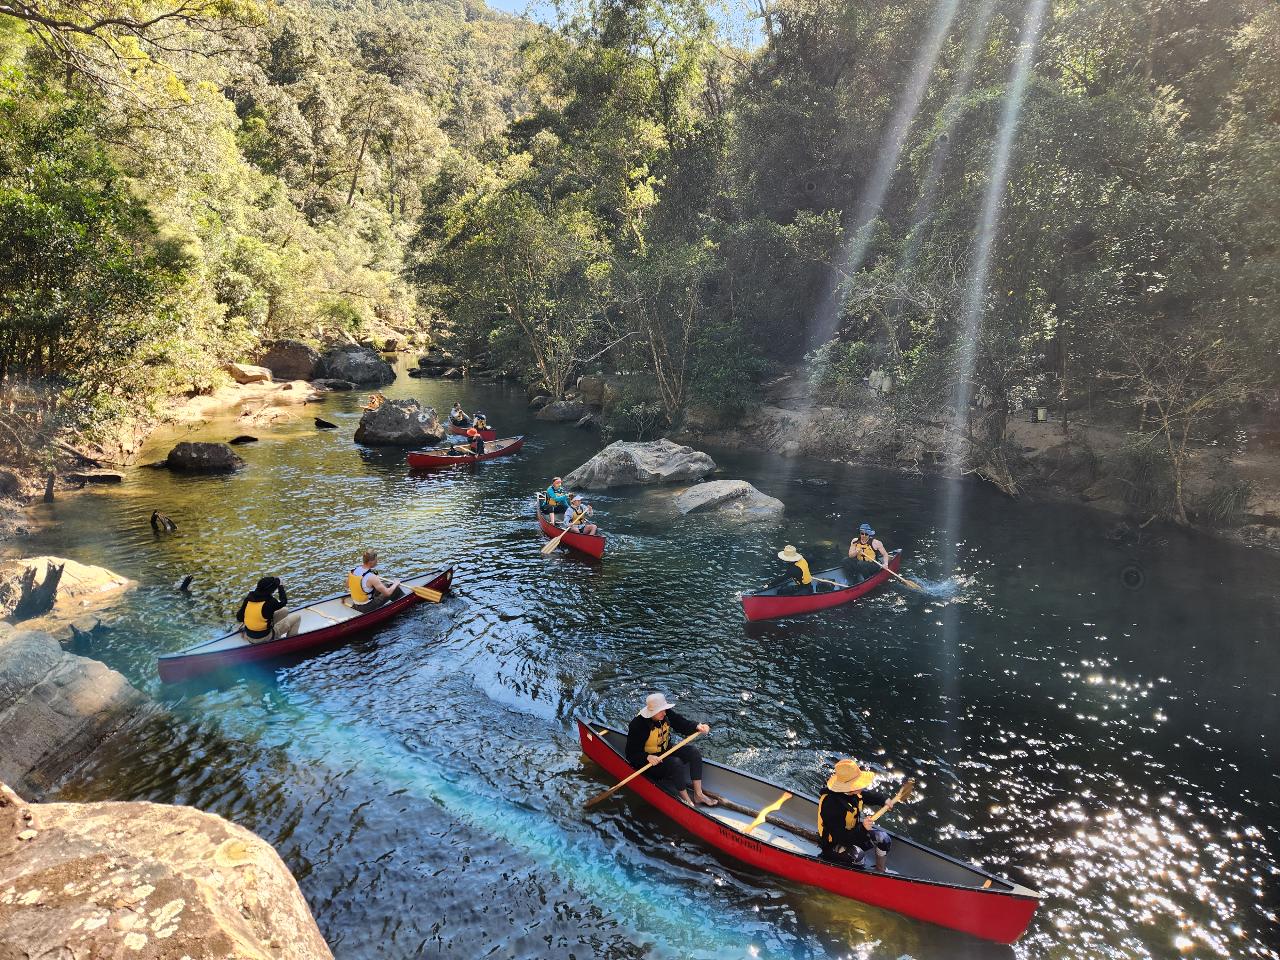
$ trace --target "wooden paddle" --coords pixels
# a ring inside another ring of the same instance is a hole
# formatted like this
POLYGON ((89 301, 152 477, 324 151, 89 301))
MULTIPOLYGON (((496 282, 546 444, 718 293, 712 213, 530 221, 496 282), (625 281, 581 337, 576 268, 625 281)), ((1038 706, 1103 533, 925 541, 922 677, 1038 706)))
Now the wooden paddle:
POLYGON ((683 739, 660 755, 655 763, 646 765, 637 769, 617 784, 587 801, 584 805, 584 809, 590 808, 612 795, 631 781, 697 738, 702 735, 703 731, 696 731, 695 733, 683 739))
POLYGON ((876 563, 880 567, 902 583, 915 590, 923 592, 924 588, 917 583, 901 576, 890 568, 887 564, 876 563))
MULTIPOLYGON (((563 532, 546 544, 541 550, 542 555, 550 555, 559 546, 560 542, 567 533, 572 531, 566 528, 563 532)), ((554 518, 554 510, 552 515, 554 518)))
POLYGON ((408 587, 412 592, 420 598, 427 601, 435 603, 441 602, 444 592, 423 587, 408 587))
POLYGON ((844 589, 848 588, 849 584, 845 584, 833 580, 816 577, 811 577, 811 580, 815 582, 828 584, 838 589, 844 589))
MULTIPOLYGON (((895 805, 910 796, 913 791, 915 786, 915 782, 914 778, 909 778, 897 792, 891 801, 895 805)), ((874 822, 891 809, 887 804, 875 813, 868 818, 874 822)))

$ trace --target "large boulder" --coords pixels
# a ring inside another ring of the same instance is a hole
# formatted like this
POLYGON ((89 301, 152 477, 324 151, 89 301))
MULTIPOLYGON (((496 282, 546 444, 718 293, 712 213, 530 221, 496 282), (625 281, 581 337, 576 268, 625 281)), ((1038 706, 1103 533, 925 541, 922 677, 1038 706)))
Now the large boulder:
POLYGON ((365 411, 355 433, 356 442, 368 445, 409 446, 421 446, 438 442, 442 437, 444 432, 433 407, 422 407, 417 400, 394 400, 385 402, 375 410, 365 411))
POLYGON ((227 960, 333 960, 291 873, 271 846, 244 828, 190 807, 134 802, 28 804, 8 787, 0 787, 0 958, 136 958, 140 960, 179 960, 183 958, 223 958, 227 960))
POLYGON ((591 412, 586 404, 579 400, 560 400, 547 403, 536 413, 535 418, 539 420, 558 422, 576 422, 580 420, 591 412))
POLYGON ((313 380, 316 375, 316 369, 320 361, 320 355, 310 346, 297 340, 285 339, 276 341, 259 360, 260 365, 268 368, 276 379, 287 380, 313 380))
POLYGON ((219 443, 185 441, 176 445, 170 452, 165 462, 171 470, 192 473, 230 473, 242 468, 246 464, 228 445, 219 443))
POLYGON ((678 493, 673 499, 674 504, 681 514, 696 512, 713 512, 724 513, 746 519, 765 518, 779 516, 784 512, 785 506, 781 500, 764 494, 745 480, 713 480, 693 486, 678 493))
POLYGON ((319 378, 345 380, 360 386, 384 386, 395 381, 395 373, 391 366, 375 351, 365 346, 352 344, 336 347, 325 353, 316 368, 315 376, 319 378))
POLYGON ((564 478, 566 487, 584 489, 600 489, 623 485, 673 483, 701 479, 716 470, 715 462, 706 454, 665 439, 655 441, 641 442, 618 441, 610 445, 564 478))
POLYGON ((272 371, 266 367, 232 362, 224 365, 224 370, 238 383, 244 385, 254 383, 272 382, 273 377, 272 371))
POLYGON ((55 556, 39 556, 0 562, 0 619, 18 619, 47 614, 60 619, 74 619, 90 609, 100 609, 115 601, 134 586, 134 582, 103 567, 94 566, 55 556))
MULTIPOLYGON (((64 652, 58 642, 45 632, 16 629, 0 623, 0 779, 28 793, 42 793, 73 770, 93 750, 141 709, 146 700, 123 676, 100 662, 64 652)), ((0 957, 8 956, 0 944, 0 957)), ((0 929, 11 929, 0 921, 0 929)), ((7 833, 1 843, 13 836, 7 833)), ((0 865, 7 859, 0 854, 0 865)), ((0 891, 7 885, 0 880, 0 891)))

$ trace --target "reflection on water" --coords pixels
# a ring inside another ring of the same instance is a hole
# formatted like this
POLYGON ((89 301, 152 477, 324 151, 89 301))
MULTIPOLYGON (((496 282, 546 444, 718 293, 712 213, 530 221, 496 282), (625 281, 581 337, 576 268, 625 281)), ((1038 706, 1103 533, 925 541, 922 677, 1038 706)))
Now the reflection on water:
MULTIPOLYGON (((544 541, 530 518, 533 491, 595 451, 595 435, 529 419, 517 392, 402 379, 388 394, 483 406, 506 432, 531 435, 522 456, 438 474, 408 474, 401 451, 360 449, 351 443, 360 397, 332 397, 321 411, 341 429, 314 431, 314 407, 241 449, 249 467, 236 477, 191 479, 140 469, 123 485, 55 505, 60 525, 36 545, 139 578, 125 622, 93 639, 93 652, 166 701, 172 713, 145 721, 62 793, 67 799, 144 798, 194 804, 238 820, 278 846, 340 958, 382 956, 920 958, 1277 957, 1274 852, 1280 840, 1272 741, 1280 731, 1277 691, 1278 559, 1170 532, 1162 543, 1127 549, 1106 540, 1107 520, 1069 507, 1009 503, 979 485, 964 485, 964 541, 955 546, 935 520, 944 481, 711 450, 725 470, 786 501, 786 519, 739 528, 712 517, 678 518, 664 490, 611 491, 591 497, 610 540, 603 564, 538 553, 544 541), (622 724, 655 685, 715 728, 704 751, 720 760, 816 791, 830 762, 849 752, 922 781, 916 797, 890 825, 1043 890, 1048 898, 1026 937, 1012 949, 995 947, 761 874, 722 857, 625 796, 585 813, 579 807, 603 782, 578 751, 571 718, 582 712, 622 724), (423 604, 369 638, 283 668, 246 670, 224 686, 160 688, 153 657, 219 631, 260 573, 277 572, 297 599, 331 592, 369 544, 394 574, 454 563, 457 594, 439 606, 423 604), (838 559, 862 519, 904 554, 903 572, 928 591, 891 586, 857 604, 807 618, 745 625, 736 595, 775 574, 777 548, 792 541, 818 566, 838 559), (146 522, 154 508, 178 521, 178 533, 157 538, 146 522), (947 547, 958 555, 958 577, 940 584, 947 547), (174 593, 172 583, 194 573, 192 595, 174 593)), ((241 431, 229 420, 196 435, 223 439, 241 431)))

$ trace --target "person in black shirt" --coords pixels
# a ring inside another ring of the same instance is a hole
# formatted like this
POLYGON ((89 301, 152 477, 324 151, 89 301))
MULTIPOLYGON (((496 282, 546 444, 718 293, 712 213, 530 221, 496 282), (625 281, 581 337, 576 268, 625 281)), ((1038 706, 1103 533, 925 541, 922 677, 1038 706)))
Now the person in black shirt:
POLYGON ((236 613, 236 618, 242 625, 243 632, 250 641, 255 643, 270 639, 294 636, 298 631, 301 615, 287 610, 287 595, 280 578, 269 576, 260 579, 253 591, 246 595, 236 613))
POLYGON ((696 803, 714 807, 718 801, 704 794, 702 785, 703 765, 701 753, 690 743, 658 763, 658 757, 669 749, 672 730, 682 738, 698 731, 709 733, 710 727, 704 723, 696 724, 675 712, 662 693, 648 695, 645 705, 629 724, 625 754, 628 762, 633 768, 642 769, 647 764, 653 767, 645 775, 674 791, 691 807, 696 803), (691 801, 688 790, 691 785, 694 792, 691 801))
POLYGON ((892 837, 869 818, 875 809, 882 806, 892 807, 895 801, 878 792, 866 790, 876 778, 876 773, 861 768, 855 760, 848 759, 837 762, 833 775, 819 795, 818 816, 818 831, 821 838, 821 857, 838 863, 868 867, 874 855, 875 870, 884 873, 892 837))

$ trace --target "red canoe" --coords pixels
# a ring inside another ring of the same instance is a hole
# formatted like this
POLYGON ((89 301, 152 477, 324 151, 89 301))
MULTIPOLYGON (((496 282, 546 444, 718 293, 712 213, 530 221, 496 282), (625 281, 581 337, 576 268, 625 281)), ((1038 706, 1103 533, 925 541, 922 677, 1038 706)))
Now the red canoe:
MULTIPOLYGON (((724 800, 720 806, 692 808, 645 777, 636 777, 627 788, 702 840, 752 866, 788 880, 817 887, 845 897, 999 943, 1012 944, 1028 927, 1043 896, 1037 892, 894 833, 885 874, 821 860, 815 834, 817 798, 730 767, 704 760, 704 788, 724 800), (757 811, 777 800, 785 790, 793 796, 748 836, 744 831, 757 811)), ((578 719, 578 731, 583 752, 602 767, 612 780, 620 780, 633 771, 625 758, 626 734, 598 724, 590 726, 578 719)))
POLYGON ((605 547, 605 539, 602 535, 596 534, 589 535, 580 533, 572 532, 565 533, 562 529, 550 523, 539 508, 536 508, 537 519, 543 534, 550 540, 564 533, 564 537, 560 542, 560 547, 567 547, 581 552, 596 559, 602 559, 605 547))
POLYGON ((434 469, 474 463, 493 459, 515 453, 522 448, 524 441, 523 435, 496 441, 494 446, 483 454, 464 453, 468 448, 460 444, 456 449, 460 452, 455 455, 448 455, 446 447, 410 452, 407 456, 409 466, 413 469, 434 469))
MULTIPOLYGON (((449 431, 451 435, 460 436, 466 436, 469 426, 460 426, 451 422, 449 424, 449 431)), ((482 438, 487 441, 492 441, 497 439, 497 430, 492 428, 479 431, 482 438)))
MULTIPOLYGON (((756 621, 802 614, 832 608, 860 598, 890 579, 890 573, 882 571, 860 582, 837 589, 821 583, 816 584, 820 593, 778 594, 778 588, 767 588, 742 594, 741 601, 747 620, 756 621)), ((841 567, 816 573, 814 577, 847 584, 847 575, 841 567)), ((901 564, 901 550, 890 552, 889 568, 896 573, 901 564)))
MULTIPOLYGON (((420 598, 410 590, 405 595, 367 613, 360 613, 342 604, 348 596, 345 592, 293 609, 302 615, 298 634, 252 644, 240 630, 157 658, 159 675, 163 682, 180 682, 216 670, 253 662, 265 661, 331 647, 355 634, 377 626, 419 602, 420 598)), ((448 593, 454 571, 450 568, 402 580, 405 587, 420 587, 448 593)))

